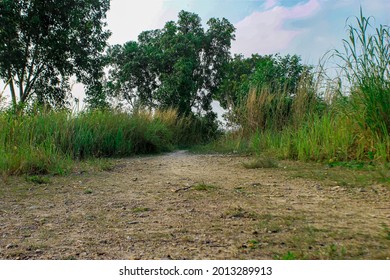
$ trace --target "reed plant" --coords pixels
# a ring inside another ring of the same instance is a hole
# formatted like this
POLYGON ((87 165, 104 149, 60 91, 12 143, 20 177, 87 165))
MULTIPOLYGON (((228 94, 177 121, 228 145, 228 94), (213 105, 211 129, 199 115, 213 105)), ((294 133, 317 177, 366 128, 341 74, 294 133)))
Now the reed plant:
POLYGON ((390 132, 390 27, 384 25, 374 28, 372 25, 373 18, 364 16, 361 8, 360 16, 354 18, 355 24, 348 24, 348 39, 343 39, 344 47, 341 51, 336 50, 334 55, 342 62, 339 65, 350 89, 348 96, 348 101, 343 109, 350 119, 355 120, 363 131, 368 129, 374 136, 382 140, 387 139, 390 132))

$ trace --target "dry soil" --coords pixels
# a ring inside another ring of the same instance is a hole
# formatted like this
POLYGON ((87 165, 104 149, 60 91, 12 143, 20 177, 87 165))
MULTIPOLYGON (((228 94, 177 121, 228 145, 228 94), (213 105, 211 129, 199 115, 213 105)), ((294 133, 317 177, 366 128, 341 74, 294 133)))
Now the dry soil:
POLYGON ((23 177, 11 177, 0 180, 0 259, 295 259, 390 259, 390 188, 387 184, 346 182, 338 177, 347 178, 354 170, 342 170, 344 175, 338 175, 324 165, 289 162, 279 162, 276 168, 245 169, 243 165, 249 158, 233 155, 195 155, 181 150, 171 154, 113 160, 113 167, 106 171, 78 170, 67 176, 55 176, 40 184, 28 181, 23 177))

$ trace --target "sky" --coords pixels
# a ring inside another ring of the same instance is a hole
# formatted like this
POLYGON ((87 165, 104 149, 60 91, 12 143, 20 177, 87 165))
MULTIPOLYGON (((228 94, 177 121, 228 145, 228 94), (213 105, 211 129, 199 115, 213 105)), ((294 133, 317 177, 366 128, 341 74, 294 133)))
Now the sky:
POLYGON ((299 54, 304 62, 310 64, 317 64, 318 60, 329 50, 342 47, 342 38, 346 38, 346 22, 348 18, 353 21, 353 16, 358 16, 361 5, 365 15, 374 16, 376 24, 390 25, 390 0, 237 0, 117 0, 111 0, 111 9, 108 14, 108 27, 113 33, 109 44, 122 44, 131 40, 136 40, 139 33, 146 30, 162 28, 167 21, 176 20, 179 11, 184 10, 196 13, 201 17, 205 27, 208 19, 212 17, 228 19, 236 28, 236 39, 232 45, 232 53, 240 53, 246 56, 256 53, 261 55, 278 53, 283 54, 299 54))

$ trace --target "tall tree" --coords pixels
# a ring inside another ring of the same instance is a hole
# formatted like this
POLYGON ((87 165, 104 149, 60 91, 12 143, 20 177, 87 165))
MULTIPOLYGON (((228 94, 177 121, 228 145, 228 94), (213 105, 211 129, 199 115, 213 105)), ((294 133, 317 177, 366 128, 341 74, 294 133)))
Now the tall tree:
POLYGON ((110 4, 110 0, 69 0, 65 1, 45 0, 0 0, 0 76, 9 87, 14 107, 24 103, 33 97, 40 103, 47 103, 51 105, 65 105, 66 97, 70 90, 69 78, 75 75, 79 81, 86 85, 87 93, 97 92, 100 86, 99 79, 102 73, 102 54, 106 46, 106 42, 110 34, 105 28, 105 18, 110 4))
POLYGON ((222 106, 225 108, 238 105, 241 100, 245 100, 251 87, 258 88, 266 87, 274 93, 282 91, 292 97, 295 95, 300 81, 304 76, 308 80, 312 67, 307 65, 302 64, 300 56, 294 55, 288 55, 284 56, 278 55, 268 55, 262 56, 255 54, 248 58, 245 58, 241 55, 235 55, 228 64, 226 74, 216 95, 222 106))
POLYGON ((223 108, 227 109, 232 106, 237 104, 238 100, 239 100, 245 92, 246 95, 249 90, 249 79, 252 74, 256 71, 256 66, 260 63, 269 59, 269 56, 262 56, 255 54, 248 58, 244 58, 243 54, 235 54, 230 60, 226 68, 226 73, 224 78, 216 94, 216 98, 220 103, 223 108))
POLYGON ((234 27, 227 19, 211 19, 207 22, 208 28, 206 32, 203 28, 200 17, 192 12, 180 11, 177 22, 170 21, 166 23, 163 29, 142 32, 138 38, 138 42, 129 42, 121 46, 117 45, 111 48, 109 54, 111 65, 109 88, 113 94, 120 95, 131 102, 135 101, 151 107, 176 107, 181 114, 189 114, 195 108, 200 112, 210 112, 212 98, 223 78, 225 68, 230 56, 231 42, 234 38, 234 27))

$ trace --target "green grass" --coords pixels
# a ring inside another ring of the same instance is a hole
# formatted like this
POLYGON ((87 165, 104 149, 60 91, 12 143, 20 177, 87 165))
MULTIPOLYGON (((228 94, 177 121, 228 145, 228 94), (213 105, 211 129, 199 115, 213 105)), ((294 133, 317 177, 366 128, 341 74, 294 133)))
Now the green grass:
POLYGON ((286 254, 280 257, 278 256, 275 257, 275 259, 280 260, 296 260, 298 259, 296 255, 292 252, 288 251, 286 254))
POLYGON ((303 178, 315 180, 322 185, 335 187, 337 186, 342 187, 346 187, 345 189, 351 190, 354 188, 358 189, 362 188, 365 189, 367 188, 371 190, 373 185, 377 185, 390 186, 390 168, 386 165, 376 165, 366 164, 357 168, 354 164, 350 165, 344 163, 341 165, 337 165, 330 167, 329 164, 319 163, 311 163, 309 164, 297 162, 285 164, 284 170, 288 172, 290 178, 303 178))
MULTIPOLYGON (((268 129, 263 129, 246 127, 244 122, 240 130, 232 133, 228 133, 215 142, 203 147, 202 152, 209 151, 228 153, 239 153, 252 154, 258 156, 263 156, 272 155, 277 158, 284 159, 290 159, 304 161, 317 161, 335 164, 338 162, 348 162, 357 163, 365 165, 390 162, 390 135, 380 137, 369 129, 361 127, 354 116, 343 113, 345 109, 345 104, 341 105, 337 102, 328 105, 327 111, 315 112, 310 112, 310 115, 299 124, 293 122, 287 123, 282 130, 268 129)), ((252 164, 247 164, 248 168, 254 167, 258 164, 254 163, 252 164)), ((255 119, 251 121, 252 125, 256 120, 255 119)))
POLYGON ((385 224, 383 223, 382 225, 385 237, 385 239, 390 241, 390 227, 389 227, 385 224))
POLYGON ((371 17, 365 17, 361 8, 359 16, 354 18, 356 22, 348 24, 348 39, 343 40, 344 45, 344 49, 340 51, 336 50, 335 55, 344 63, 339 65, 350 87, 350 93, 345 104, 344 112, 359 125, 361 129, 367 129, 374 135, 380 139, 388 139, 390 131, 390 70, 389 66, 390 56, 390 50, 389 46, 390 38, 390 27, 385 25, 379 25, 379 27, 374 27, 372 23, 374 19, 371 17))
POLYGON ((66 111, 53 111, 38 110, 19 116, 5 112, 0 113, 0 170, 3 174, 12 175, 28 174, 33 175, 56 174, 64 174, 70 171, 75 160, 97 159, 97 164, 104 170, 108 171, 113 168, 109 162, 100 159, 115 157, 125 157, 137 154, 148 154, 169 151, 178 146, 194 144, 204 140, 210 132, 205 130, 202 119, 198 119, 194 117, 178 117, 175 110, 157 111, 153 113, 146 111, 137 111, 130 114, 121 112, 109 111, 89 111, 74 115, 66 111))
POLYGON ((211 184, 201 183, 197 184, 192 187, 193 190, 200 191, 210 191, 216 189, 217 187, 211 184))
POLYGON ((31 182, 35 184, 48 184, 50 183, 50 179, 48 178, 47 177, 34 175, 35 176, 28 176, 26 177, 26 181, 31 182))
POLYGON ((91 189, 85 189, 84 192, 84 194, 92 194, 93 192, 93 190, 91 189))

